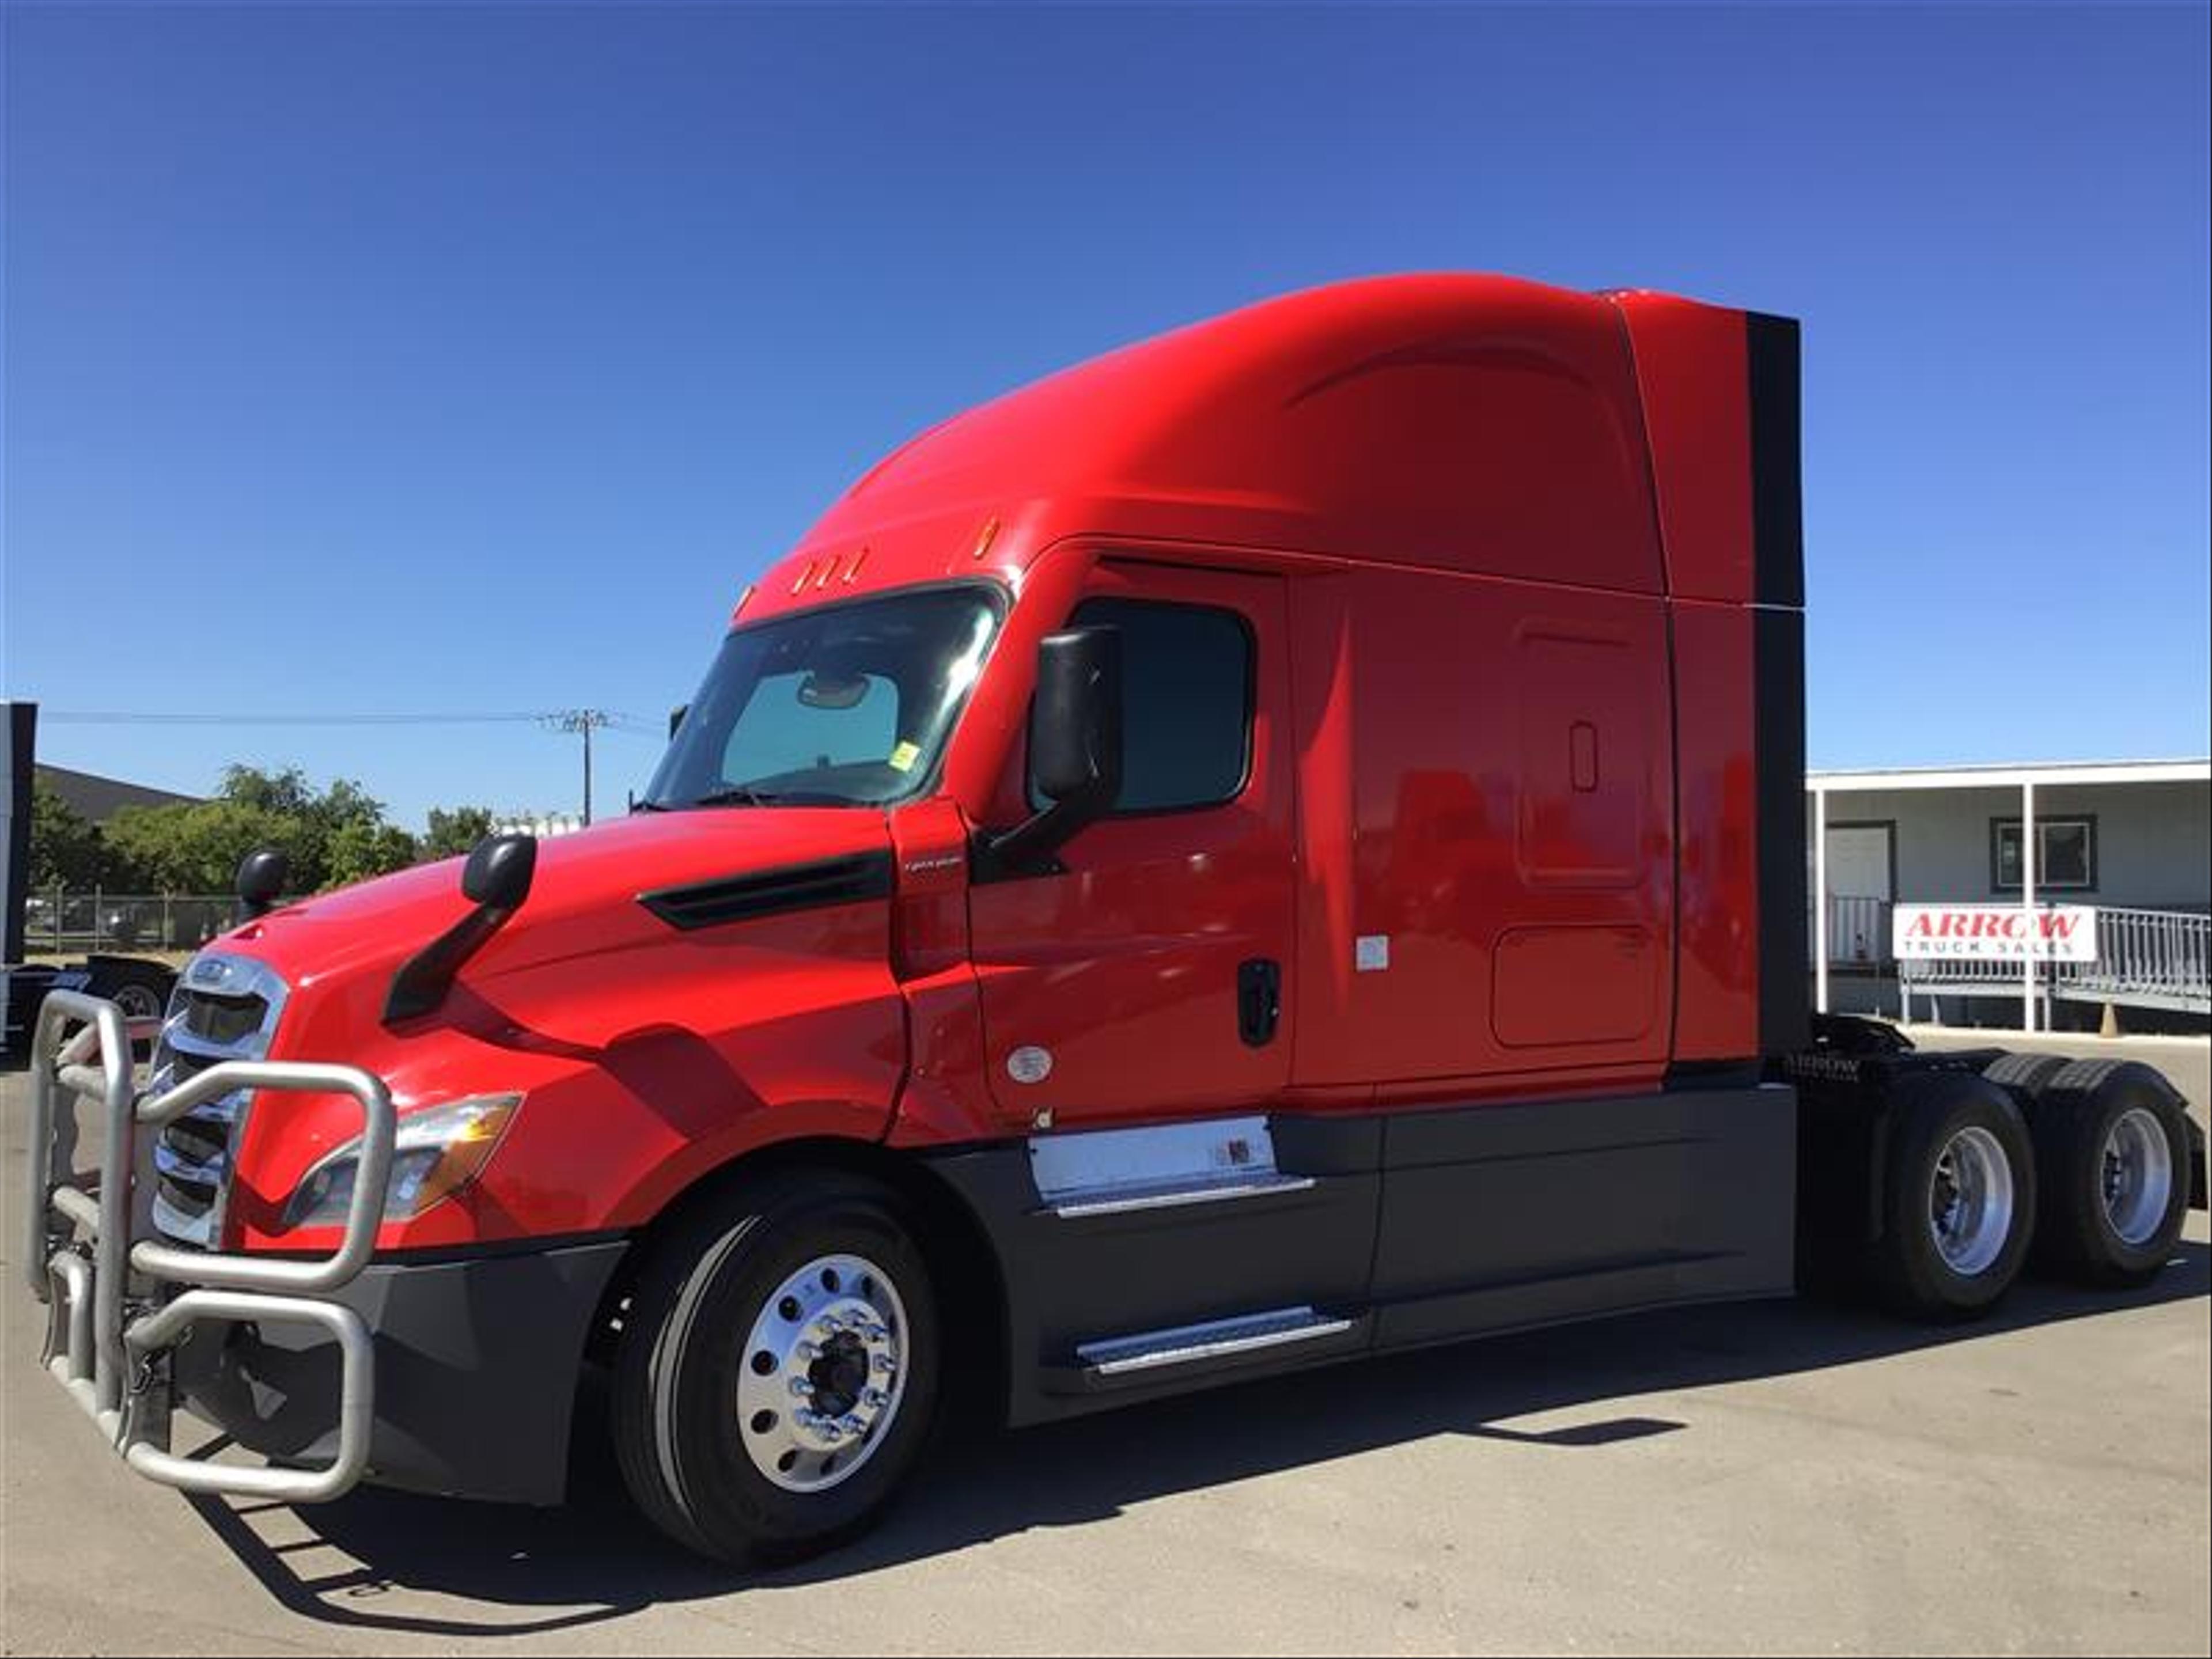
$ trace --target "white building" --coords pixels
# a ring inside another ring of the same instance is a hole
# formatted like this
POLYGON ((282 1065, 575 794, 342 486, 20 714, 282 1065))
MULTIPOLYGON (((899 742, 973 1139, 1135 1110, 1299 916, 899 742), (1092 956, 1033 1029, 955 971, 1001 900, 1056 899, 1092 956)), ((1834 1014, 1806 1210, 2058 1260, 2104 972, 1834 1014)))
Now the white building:
POLYGON ((2109 1016, 2131 1028, 2203 1029, 2212 1012, 2208 943, 2212 941, 2212 760, 2032 764, 1810 772, 1808 780, 1815 1006, 1839 1012, 1909 1012, 1952 1022, 2063 1029, 2094 1027, 2109 1016), (2094 908, 2095 962, 2037 964, 2001 960, 1899 961, 1892 947, 1894 905, 2079 906, 2094 908))

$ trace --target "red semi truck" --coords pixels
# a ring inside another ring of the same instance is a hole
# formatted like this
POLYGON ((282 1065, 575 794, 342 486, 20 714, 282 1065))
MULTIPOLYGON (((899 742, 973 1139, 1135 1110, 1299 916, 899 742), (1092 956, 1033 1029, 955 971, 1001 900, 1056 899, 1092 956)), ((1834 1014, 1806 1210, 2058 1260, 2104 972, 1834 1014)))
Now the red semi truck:
POLYGON ((2124 1285, 2157 1272, 2201 1183, 2201 1151, 2174 1091, 2146 1067, 1915 1053, 1885 1027, 1808 1018, 1796 325, 1641 291, 1583 295, 1498 277, 1425 276, 1358 282, 1282 298, 1113 353, 949 420, 884 459, 746 596, 635 813, 558 841, 494 837, 469 857, 272 908, 267 866, 241 879, 258 914, 189 965, 141 1091, 115 1009, 79 994, 49 999, 36 1052, 28 1278, 51 1306, 50 1364, 138 1469, 171 1485, 312 1501, 358 1481, 546 1504, 560 1499, 586 1376, 605 1378, 605 1430, 643 1510, 684 1544, 733 1559, 820 1548, 870 1521, 911 1472, 941 1403, 963 1394, 1019 1425, 1360 1355, 1668 1304, 1783 1295, 1827 1271, 1860 1273, 1909 1315, 1968 1316, 2001 1297, 2033 1249, 2074 1273, 2124 1285), (167 1449, 176 1409, 216 1423, 264 1463, 204 1462, 167 1449), (68 1173, 76 1099, 106 1109, 99 1180, 68 1173))

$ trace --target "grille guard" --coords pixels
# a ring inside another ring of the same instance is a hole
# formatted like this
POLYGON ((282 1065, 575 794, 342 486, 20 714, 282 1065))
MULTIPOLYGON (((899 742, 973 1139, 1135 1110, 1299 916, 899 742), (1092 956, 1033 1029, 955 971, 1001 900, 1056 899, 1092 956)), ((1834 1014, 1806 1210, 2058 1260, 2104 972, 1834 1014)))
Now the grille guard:
POLYGON ((318 1296, 348 1285, 368 1261, 380 1224, 398 1126, 388 1090, 380 1078, 357 1066, 295 1061, 222 1060, 161 1094, 140 1098, 135 1091, 131 1025, 113 1002, 58 989, 44 999, 31 1050, 33 1084, 22 1259, 30 1290, 49 1310, 44 1363, 135 1470, 150 1480, 182 1489, 299 1504, 327 1501, 350 1489, 366 1468, 374 1387, 371 1334, 356 1312, 318 1296), (157 1129, 208 1100, 239 1090, 351 1094, 362 1107, 361 1161, 341 1245, 331 1256, 299 1261, 184 1249, 136 1234, 149 1224, 137 1194, 151 1188, 151 1154, 142 1171, 138 1129, 157 1129), (308 1469, 212 1464, 168 1451, 170 1405, 159 1361, 203 1318, 319 1326, 341 1349, 337 1454, 329 1465, 308 1469), (103 1106, 106 1128, 96 1188, 77 1185, 72 1168, 76 1109, 88 1098, 103 1106))

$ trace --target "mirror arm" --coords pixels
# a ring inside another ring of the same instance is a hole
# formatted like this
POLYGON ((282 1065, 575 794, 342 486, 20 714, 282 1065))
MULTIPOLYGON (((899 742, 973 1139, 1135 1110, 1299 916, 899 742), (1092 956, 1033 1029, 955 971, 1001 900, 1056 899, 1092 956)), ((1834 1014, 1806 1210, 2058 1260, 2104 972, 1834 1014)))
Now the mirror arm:
POLYGON ((1054 873, 1057 865, 1052 854, 1096 816, 1082 800, 1069 799, 1052 803, 1024 821, 1003 830, 981 830, 975 838, 972 871, 976 880, 1000 879, 1024 873, 1054 873))

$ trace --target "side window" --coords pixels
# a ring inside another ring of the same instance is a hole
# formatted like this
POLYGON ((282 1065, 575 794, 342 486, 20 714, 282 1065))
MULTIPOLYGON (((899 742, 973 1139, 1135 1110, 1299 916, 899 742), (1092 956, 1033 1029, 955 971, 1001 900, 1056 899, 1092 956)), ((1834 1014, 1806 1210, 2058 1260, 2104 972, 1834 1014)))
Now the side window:
MULTIPOLYGON (((1243 792, 1251 745, 1254 675, 1252 636, 1245 621, 1234 611, 1211 606, 1103 598, 1084 601, 1075 611, 1070 624, 1112 626, 1121 630, 1124 688, 1124 781, 1116 814, 1173 811, 1225 804, 1243 792)), ((1031 787, 1032 803, 1042 804, 1031 787)))

